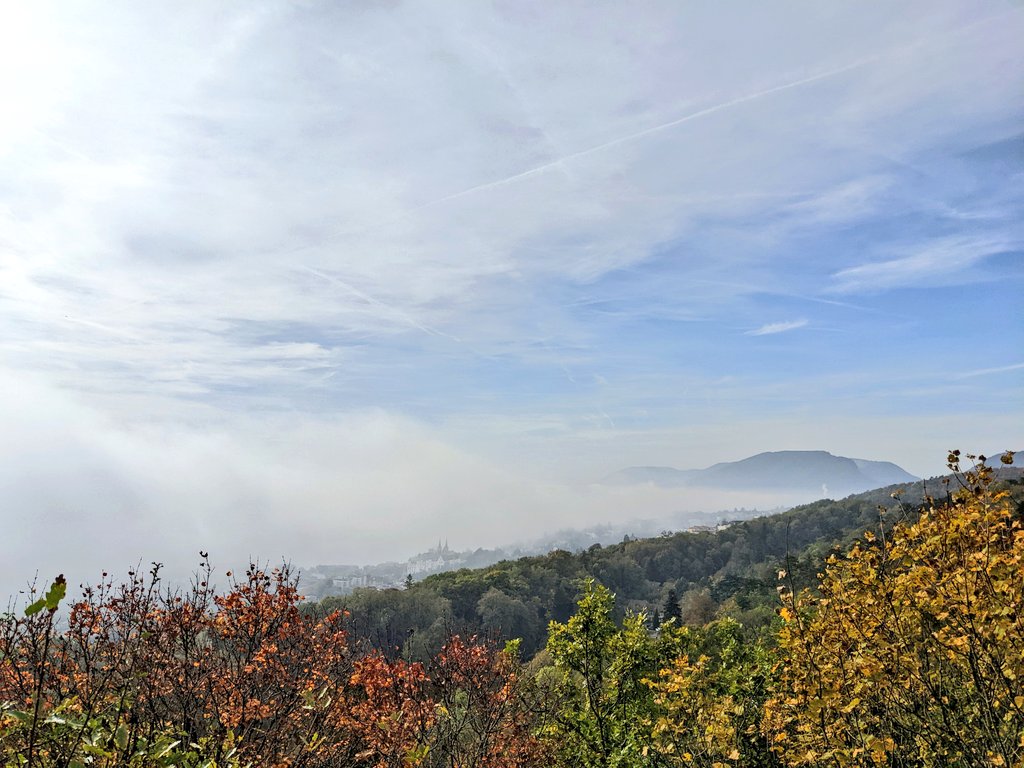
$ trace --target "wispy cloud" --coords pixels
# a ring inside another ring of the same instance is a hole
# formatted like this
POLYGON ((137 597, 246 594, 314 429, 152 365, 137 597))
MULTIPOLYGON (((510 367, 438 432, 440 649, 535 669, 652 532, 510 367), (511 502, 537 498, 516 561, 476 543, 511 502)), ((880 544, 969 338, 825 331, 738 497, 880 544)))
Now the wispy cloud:
POLYGON ((806 77, 780 84, 718 103, 689 113, 677 118, 615 138, 597 145, 565 154, 545 163, 500 179, 483 183, 424 204, 422 208, 456 200, 465 196, 517 182, 560 166, 564 163, 580 159, 625 145, 718 113, 787 91, 841 75, 863 66, 876 58, 872 57, 856 61, 806 77))
POLYGON ((807 326, 809 321, 806 319, 799 319, 797 320, 778 322, 766 324, 756 329, 745 332, 745 335, 754 336, 760 336, 777 334, 786 332, 807 326))
POLYGON ((833 275, 834 283, 831 289, 839 292, 868 292, 908 286, 926 286, 946 280, 949 276, 964 272, 987 257, 1020 247, 1020 242, 1008 236, 969 235, 946 237, 922 244, 902 248, 910 253, 888 260, 858 265, 840 270, 833 275))
POLYGON ((979 369, 965 372, 956 375, 955 378, 959 379, 974 378, 974 377, 991 375, 1024 369, 1024 362, 1003 366, 979 369))
MULTIPOLYGON (((116 6, 39 0, 6 15, 0 29, 0 89, 10 105, 0 126, 0 378, 12 392, 40 391, 46 400, 5 412, 5 461, 19 493, 0 482, 0 506, 10 529, 70 501, 48 494, 68 476, 77 495, 103 504, 148 510, 133 542, 152 540, 174 506, 196 508, 193 533, 225 544, 263 501, 268 518, 305 504, 289 546, 295 559, 328 556, 329 541, 316 533, 343 500, 353 511, 333 533, 388 519, 396 546, 410 509, 422 509, 421 530, 438 530, 487 504, 487 486, 531 508, 530 477, 557 473, 599 442, 609 463, 631 450, 630 463, 701 463, 659 454, 679 445, 717 444, 722 459, 741 458, 750 441, 750 412, 799 400, 800 414, 776 414, 779 428, 817 433, 834 408, 811 378, 821 372, 846 381, 854 368, 870 379, 894 364, 924 370, 954 345, 967 350, 961 366, 978 370, 1001 358, 966 329, 921 330, 952 298, 930 291, 983 267, 1001 278, 964 297, 982 324, 1020 295, 1021 275, 997 252, 1022 244, 1020 180, 1005 172, 1019 127, 1024 68, 1008 66, 1024 37, 1024 14, 997 0, 910 0, 903 13, 837 0, 826 11, 753 6, 741 19, 714 6, 655 1, 641 14, 621 3, 581 11, 569 4, 284 4, 217 10, 206 4, 116 6), (173 464, 185 478, 216 456, 229 457, 201 485, 218 493, 215 504, 168 486, 160 470, 173 464), (791 334, 782 345, 749 341, 809 326, 844 330, 842 349, 823 333, 791 334), (882 292, 903 285, 925 286, 915 307, 893 306, 882 292), (528 413, 530 449, 509 448, 528 413), (473 427, 446 437, 444 429, 474 415, 473 427), (382 445, 377 461, 363 462, 361 447, 382 445)), ((554 515, 561 492, 548 490, 538 518, 554 515)), ((936 395, 924 405, 941 414, 955 406, 936 395)), ((1011 327, 996 344, 1023 343, 1011 327)), ((957 393, 989 383, 967 377, 957 393)))

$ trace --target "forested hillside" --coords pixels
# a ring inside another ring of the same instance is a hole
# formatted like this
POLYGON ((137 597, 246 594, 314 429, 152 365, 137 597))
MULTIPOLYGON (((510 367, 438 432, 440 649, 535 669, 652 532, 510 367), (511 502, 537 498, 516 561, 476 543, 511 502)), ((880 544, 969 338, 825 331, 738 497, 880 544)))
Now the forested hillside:
MULTIPOLYGON (((792 585, 811 585, 829 553, 846 547, 866 530, 875 530, 915 516, 926 494, 942 497, 951 491, 952 475, 906 485, 891 486, 837 500, 825 500, 799 506, 787 512, 736 523, 717 531, 677 533, 652 539, 627 540, 613 546, 594 546, 576 555, 563 551, 498 563, 483 569, 465 569, 431 576, 405 590, 358 590, 350 596, 323 599, 321 608, 347 610, 352 633, 387 654, 425 659, 437 651, 449 632, 475 633, 502 639, 521 638, 523 652, 529 657, 544 645, 549 621, 565 621, 573 611, 582 581, 591 578, 615 593, 617 613, 645 611, 651 619, 677 613, 685 624, 701 625, 717 616, 730 616, 752 631, 765 627, 776 616, 778 571, 784 568, 792 585)), ((1021 476, 1020 468, 998 469, 999 476, 1010 481, 1021 476)))

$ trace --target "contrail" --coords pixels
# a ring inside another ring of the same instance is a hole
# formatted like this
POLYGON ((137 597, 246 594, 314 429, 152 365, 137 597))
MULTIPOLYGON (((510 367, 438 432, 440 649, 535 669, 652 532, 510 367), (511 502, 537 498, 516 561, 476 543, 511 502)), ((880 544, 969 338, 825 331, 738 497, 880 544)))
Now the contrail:
MULTIPOLYGON (((950 34, 915 42, 894 50, 884 51, 823 72, 719 103, 670 121, 635 132, 585 149, 570 153, 527 170, 496 180, 480 184, 403 210, 382 220, 328 236, 327 241, 375 230, 401 220, 415 213, 449 201, 456 200, 477 192, 500 187, 542 173, 570 160, 591 155, 719 112, 752 101, 824 80, 901 53, 909 49, 953 37, 960 37, 978 27, 1017 13, 1017 11, 1010 11, 977 20, 962 27, 950 34)), ((325 241, 292 247, 286 253, 301 251, 323 246, 325 241)))
MULTIPOLYGON (((730 108, 775 94, 830 78, 915 47, 935 42, 934 38, 917 41, 896 51, 888 51, 861 58, 851 63, 810 76, 776 86, 754 93, 731 99, 684 116, 586 149, 571 153, 530 169, 505 178, 482 184, 434 200, 407 211, 409 213, 463 197, 476 192, 494 188, 542 173, 566 161, 586 156, 648 136, 730 108)), ((948 35, 942 35, 939 39, 960 36, 974 28, 1000 19, 1017 12, 1008 12, 984 18, 967 25, 948 35)))
POLYGON ((959 374, 952 378, 959 379, 970 378, 1024 369, 1024 363, 1018 363, 1009 365, 998 367, 975 370, 959 374))
POLYGON ((100 330, 108 334, 135 341, 140 341, 144 338, 138 334, 116 328, 91 320, 73 317, 65 314, 62 319, 66 322, 100 330))
MULTIPOLYGON (((598 153, 739 105, 836 76, 864 65, 881 57, 873 56, 811 76, 726 101, 686 115, 671 121, 654 126, 581 150, 569 153, 530 169, 496 180, 480 184, 403 210, 392 216, 355 229, 333 234, 329 240, 374 230, 405 218, 413 214, 478 192, 500 187, 544 172, 557 167, 564 162, 598 153)), ((320 246, 322 243, 299 245, 285 252, 290 253, 320 246)))
POLYGON ((497 180, 477 185, 423 204, 406 212, 417 211, 435 205, 461 198, 474 193, 498 187, 545 172, 567 161, 591 155, 707 116, 754 100, 830 78, 862 66, 879 57, 875 56, 862 59, 852 63, 811 76, 783 84, 751 94, 738 97, 689 114, 671 121, 647 128, 610 141, 568 154, 522 172, 497 180))
POLYGON ((296 268, 342 288, 365 302, 397 317, 410 326, 423 332, 432 335, 450 339, 461 343, 461 340, 457 337, 425 325, 403 310, 385 303, 362 291, 348 283, 336 277, 307 266, 300 265, 296 268))

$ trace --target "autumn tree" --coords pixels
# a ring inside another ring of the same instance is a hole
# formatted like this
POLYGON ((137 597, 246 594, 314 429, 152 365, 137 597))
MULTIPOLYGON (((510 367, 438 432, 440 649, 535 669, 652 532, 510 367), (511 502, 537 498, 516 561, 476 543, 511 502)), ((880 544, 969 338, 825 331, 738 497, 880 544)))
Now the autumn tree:
POLYGON ((70 605, 66 618, 56 619, 67 586, 59 579, 23 612, 0 615, 0 764, 55 768, 173 766, 180 768, 247 765, 372 768, 456 768, 524 768, 545 763, 545 746, 534 736, 536 717, 514 646, 504 650, 488 641, 450 637, 439 654, 428 664, 390 656, 375 648, 352 649, 346 629, 348 618, 342 612, 302 609, 296 580, 287 567, 267 571, 253 564, 240 579, 228 574, 228 590, 219 593, 212 583, 212 570, 205 559, 189 590, 162 589, 158 567, 119 584, 107 576, 70 605))
POLYGON ((948 461, 959 489, 944 502, 927 504, 921 514, 876 535, 869 533, 846 555, 829 558, 818 592, 785 593, 784 625, 780 635, 779 693, 768 705, 764 724, 776 750, 789 765, 894 766, 908 768, 976 768, 982 765, 1024 767, 1024 532, 1021 517, 981 456, 969 471, 962 471, 959 452, 952 452, 948 461))
POLYGON ((728 766, 767 768, 778 764, 760 730, 763 706, 771 691, 774 656, 771 648, 745 638, 742 626, 732 619, 723 619, 701 627, 665 628, 674 656, 648 683, 654 694, 655 715, 652 728, 653 746, 663 764, 696 768, 721 768, 728 766))
POLYGON ((428 737, 429 751, 424 765, 428 768, 452 768, 463 766, 478 768, 515 768, 548 764, 546 748, 534 734, 537 711, 528 690, 529 681, 522 679, 518 642, 510 642, 503 648, 492 642, 473 637, 466 640, 456 636, 451 638, 430 666, 431 688, 435 705, 436 717, 428 737))
MULTIPOLYGON (((117 584, 106 574, 98 585, 84 587, 82 597, 71 604, 65 622, 53 622, 57 607, 46 594, 44 611, 31 604, 22 617, 12 612, 0 618, 0 703, 5 707, 4 722, 28 722, 31 726, 0 729, 0 751, 30 765, 53 766, 145 764, 167 744, 186 745, 197 761, 210 760, 226 765, 234 756, 245 762, 316 764, 321 755, 350 755, 358 746, 358 736, 344 719, 329 716, 344 705, 353 668, 339 614, 304 617, 298 611, 299 596, 295 579, 286 567, 268 572, 254 565, 222 595, 214 592, 207 561, 189 591, 164 590, 157 565, 148 575, 130 571, 128 581, 117 584)), ((173 758, 176 746, 162 756, 173 758)))

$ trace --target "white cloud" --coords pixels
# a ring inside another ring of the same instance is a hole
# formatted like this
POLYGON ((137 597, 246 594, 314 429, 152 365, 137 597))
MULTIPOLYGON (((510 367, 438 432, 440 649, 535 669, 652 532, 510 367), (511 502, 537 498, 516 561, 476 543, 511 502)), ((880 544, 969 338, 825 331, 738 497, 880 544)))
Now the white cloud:
MULTIPOLYGON (((683 384, 693 403, 712 402, 720 372, 667 376, 658 359, 603 357, 609 339, 638 318, 712 324, 734 315, 757 292, 806 291, 764 245, 779 217, 804 227, 849 223, 877 212, 877 199, 899 183, 877 158, 908 162, 936 145, 951 152, 1020 123, 1012 98, 1024 76, 1006 65, 1024 35, 1024 15, 997 3, 917 3, 899 12, 857 4, 751 9, 740 18, 703 6, 666 2, 638 12, 628 6, 409 3, 212 5, 206 4, 5 3, 0 52, 0 280, 0 363, 8 440, 0 507, 19 532, 20 570, 39 555, 101 563, 150 541, 264 555, 267 540, 302 560, 383 555, 403 530, 417 536, 460 525, 493 543, 524 508, 540 522, 622 511, 628 500, 584 497, 491 459, 518 428, 557 443, 569 454, 592 443, 611 446, 642 381, 644 409, 657 424, 683 384), (552 378, 581 390, 522 420, 509 402, 546 393, 552 378), (481 412, 475 435, 445 435, 445 425, 481 412), (589 299, 611 303, 600 328, 583 317, 589 299), (710 230, 736 246, 715 250, 699 241, 710 230), (46 524, 68 534, 58 545, 45 537, 46 524), (656 261, 663 272, 625 286, 656 261)), ((842 292, 897 285, 970 267, 976 245, 1005 242, 994 236, 937 241, 929 252, 887 253, 875 263, 822 265, 842 292)), ((747 332, 764 336, 805 326, 794 319, 747 332)), ((699 355, 679 354, 677 365, 699 367, 699 355)))
POLYGON ((1024 362, 1002 366, 972 370, 958 374, 955 378, 971 378, 980 376, 984 376, 1014 371, 1024 369, 1024 362))
POLYGON ((893 179, 887 176, 869 175, 869 176, 846 181, 792 204, 787 211, 795 218, 791 225, 805 227, 810 223, 841 224, 859 220, 875 212, 882 203, 885 193, 893 186, 893 179))
POLYGON ((771 335, 786 332, 807 326, 809 321, 806 319, 798 319, 798 320, 778 322, 766 324, 756 329, 745 332, 745 335, 756 336, 771 335))
POLYGON ((898 258, 846 268, 835 273, 833 290, 840 292, 867 292, 902 287, 922 287, 945 281, 951 276, 965 272, 988 256, 1017 248, 1020 243, 1007 237, 982 236, 957 236, 939 239, 907 249, 911 252, 898 258))
MULTIPOLYGON (((522 336, 534 314, 532 288, 550 281, 586 282, 645 261, 660 244, 686 237, 698 220, 724 215, 733 221, 768 210, 782 199, 805 200, 806 215, 834 217, 848 204, 866 205, 875 181, 848 182, 843 163, 833 162, 851 133, 874 138, 878 151, 901 149, 917 124, 887 127, 896 108, 905 121, 932 81, 932 47, 963 70, 943 85, 957 95, 936 105, 971 115, 960 91, 998 58, 998 44, 980 52, 958 29, 956 4, 901 23, 849 7, 828 15, 754 14, 743 23, 667 4, 646 17, 615 9, 587 15, 588 35, 577 35, 581 17, 567 10, 549 9, 541 22, 508 10, 467 9, 445 13, 411 3, 394 10, 279 9, 275 12, 212 12, 199 4, 178 15, 91 7, 45 20, 47 40, 66 52, 69 83, 57 92, 58 108, 39 116, 3 164, 11 195, 5 320, 66 340, 59 354, 79 374, 100 355, 120 359, 125 350, 107 347, 102 327, 130 334, 146 346, 158 372, 190 359, 224 360, 224 377, 232 377, 251 340, 237 338, 233 321, 328 328, 349 341, 436 330, 472 342, 485 314, 504 340, 522 336), (809 143, 826 146, 827 162, 807 161, 809 143), (882 75, 902 85, 897 99, 874 81, 882 75), (93 327, 66 334, 65 316, 93 327), (710 45, 718 30, 736 49, 710 45), (845 34, 805 34, 816 26, 845 34), (824 189, 816 203, 804 198, 813 189, 824 189)), ((676 302, 696 313, 743 295, 743 289, 708 291, 696 282, 676 302)), ((722 252, 714 268, 730 274, 768 266, 722 252)), ((677 269, 700 276, 704 260, 681 254, 677 269)), ((839 272, 845 286, 859 274, 839 272)))

